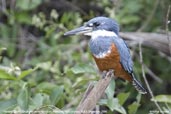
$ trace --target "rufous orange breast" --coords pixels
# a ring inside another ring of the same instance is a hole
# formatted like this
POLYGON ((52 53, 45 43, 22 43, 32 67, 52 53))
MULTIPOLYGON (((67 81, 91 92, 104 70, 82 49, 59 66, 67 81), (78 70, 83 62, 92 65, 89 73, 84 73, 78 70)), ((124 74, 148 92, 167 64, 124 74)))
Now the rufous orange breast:
POLYGON ((107 55, 103 58, 98 58, 93 55, 93 56, 98 68, 99 68, 100 71, 108 71, 109 69, 113 69, 114 71, 115 76, 116 76, 129 81, 132 81, 132 77, 128 74, 129 73, 125 71, 122 66, 120 62, 120 57, 117 49, 114 43, 113 42, 111 46, 110 50, 111 49, 110 53, 106 54, 107 55))

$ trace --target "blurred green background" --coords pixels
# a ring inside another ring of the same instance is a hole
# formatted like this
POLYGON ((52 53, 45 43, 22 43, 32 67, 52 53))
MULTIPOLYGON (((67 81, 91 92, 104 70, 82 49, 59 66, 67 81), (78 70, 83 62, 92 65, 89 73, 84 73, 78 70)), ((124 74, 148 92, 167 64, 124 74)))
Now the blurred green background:
MULTIPOLYGON (((171 3, 169 0, 104 0, 100 1, 96 0, 93 1, 89 0, 0 0, 0 113, 7 113, 7 111, 19 111, 16 113, 22 113, 22 111, 38 112, 44 110, 48 111, 53 114, 53 111, 59 111, 63 110, 74 111, 82 97, 82 96, 90 81, 96 83, 100 76, 93 60, 89 52, 88 45, 89 38, 84 36, 80 36, 64 37, 63 34, 67 31, 80 26, 88 20, 96 16, 106 16, 117 20, 120 25, 120 31, 125 32, 134 32, 138 31, 147 32, 160 32, 165 31, 166 16, 168 8, 171 3)), ((153 114, 157 109, 154 103, 151 99, 150 95, 141 95, 136 91, 132 85, 127 82, 117 79, 116 81, 112 81, 106 91, 106 95, 99 101, 97 105, 100 109, 105 111, 109 114, 149 114, 153 114)), ((159 77, 161 81, 157 81, 146 71, 146 76, 153 92, 162 110, 168 112, 171 108, 171 82, 170 78, 171 72, 171 57, 156 50, 146 47, 142 47, 144 64, 145 64, 147 68, 159 77)), ((145 85, 142 75, 141 65, 139 62, 139 56, 133 56, 135 73, 136 73, 138 79, 145 85)), ((130 46, 132 55, 139 55, 139 50, 138 45, 130 46)), ((169 24, 169 31, 171 28, 169 24)))

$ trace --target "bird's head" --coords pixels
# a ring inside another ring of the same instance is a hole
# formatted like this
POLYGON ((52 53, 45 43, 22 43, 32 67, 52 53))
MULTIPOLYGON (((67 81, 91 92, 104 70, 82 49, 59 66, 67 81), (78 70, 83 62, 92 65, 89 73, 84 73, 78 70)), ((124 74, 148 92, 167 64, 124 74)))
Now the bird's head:
POLYGON ((70 35, 81 34, 85 35, 92 36, 93 33, 98 34, 98 33, 103 34, 111 33, 107 35, 110 35, 112 32, 112 36, 113 34, 118 35, 119 29, 119 27, 116 21, 110 18, 104 17, 96 17, 90 20, 82 26, 73 30, 67 32, 63 35, 70 35))

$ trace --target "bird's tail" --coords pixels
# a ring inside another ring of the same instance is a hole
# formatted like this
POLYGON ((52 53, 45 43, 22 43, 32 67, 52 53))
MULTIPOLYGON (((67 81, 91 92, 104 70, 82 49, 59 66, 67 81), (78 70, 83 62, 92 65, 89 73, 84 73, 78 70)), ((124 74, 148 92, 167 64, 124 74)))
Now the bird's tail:
POLYGON ((136 90, 142 94, 146 94, 148 92, 146 90, 139 81, 135 78, 133 72, 132 74, 132 79, 133 77, 132 82, 133 86, 137 89, 136 90))

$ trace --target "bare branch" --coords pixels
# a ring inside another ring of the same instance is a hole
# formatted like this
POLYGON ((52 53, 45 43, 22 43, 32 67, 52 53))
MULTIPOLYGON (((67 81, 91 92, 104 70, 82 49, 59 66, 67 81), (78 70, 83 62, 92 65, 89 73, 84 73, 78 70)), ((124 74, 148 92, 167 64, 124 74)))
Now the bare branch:
MULTIPOLYGON (((167 55, 171 54, 170 53, 168 45, 168 38, 166 34, 153 33, 139 32, 121 32, 120 35, 123 39, 133 41, 135 41, 130 43, 134 43, 139 44, 137 43, 142 42, 142 45, 145 46, 153 48, 156 50, 158 50, 166 54, 167 55)), ((169 37, 170 42, 171 41, 171 37, 169 37)))
POLYGON ((163 83, 163 80, 161 78, 151 71, 150 67, 149 69, 145 64, 143 64, 148 74, 156 81, 160 83, 163 83))
POLYGON ((82 100, 81 101, 81 102, 77 108, 76 113, 76 114, 80 114, 84 113, 85 114, 89 114, 95 107, 97 103, 101 97, 104 93, 110 82, 113 77, 114 77, 113 70, 110 70, 110 71, 106 73, 105 78, 100 79, 97 84, 96 84, 94 88, 89 87, 92 89, 87 89, 87 91, 84 96, 82 100))
POLYGON ((82 100, 81 100, 79 105, 81 105, 85 100, 92 90, 94 86, 93 83, 90 83, 86 91, 85 92, 83 97, 82 100))

